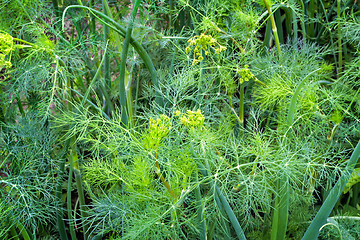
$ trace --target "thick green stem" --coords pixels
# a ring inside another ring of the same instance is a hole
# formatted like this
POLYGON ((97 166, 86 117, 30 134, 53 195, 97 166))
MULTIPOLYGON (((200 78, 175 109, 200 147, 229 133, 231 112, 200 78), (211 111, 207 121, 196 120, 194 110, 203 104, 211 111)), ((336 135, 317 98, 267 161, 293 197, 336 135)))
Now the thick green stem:
POLYGON ((279 43, 284 43, 284 36, 282 24, 282 18, 280 10, 280 8, 278 9, 274 12, 274 16, 276 16, 274 18, 276 25, 277 32, 279 40, 279 43))
MULTIPOLYGON (((91 14, 89 21, 90 28, 88 29, 90 29, 90 33, 93 34, 95 33, 95 27, 96 23, 95 20, 95 16, 91 14)), ((88 5, 91 9, 93 6, 93 4, 94 0, 89 0, 88 5)))
POLYGON ((292 10, 293 29, 293 45, 296 46, 298 42, 298 23, 297 19, 296 12, 292 10))
POLYGON ((279 195, 275 197, 275 203, 272 223, 271 238, 271 240, 281 240, 285 239, 286 235, 287 225, 288 221, 289 199, 289 184, 288 179, 286 176, 282 176, 281 178, 277 180, 277 182, 276 191, 279 195))
POLYGON ((268 49, 270 48, 271 32, 271 23, 270 21, 266 21, 266 26, 264 38, 263 45, 262 43, 263 47, 264 47, 268 49))
MULTIPOLYGON (((310 0, 308 8, 308 16, 311 20, 312 19, 315 17, 315 12, 317 12, 317 5, 316 0, 310 0)), ((314 39, 315 37, 315 24, 312 20, 308 25, 308 34, 309 38, 314 39)))
POLYGON ((64 146, 59 158, 60 160, 59 171, 58 175, 59 181, 56 191, 56 195, 58 203, 57 222, 57 226, 61 240, 68 240, 68 237, 67 237, 65 225, 63 217, 62 196, 63 177, 64 175, 66 159, 65 157, 68 151, 70 140, 67 140, 64 146))
POLYGON ((307 39, 306 29, 305 22, 305 8, 303 0, 299 0, 301 8, 301 17, 300 21, 301 25, 301 29, 303 37, 303 39, 307 39))
POLYGON ((94 85, 97 78, 101 72, 101 68, 105 60, 105 58, 107 50, 107 45, 106 43, 104 54, 102 59, 94 76, 90 83, 86 92, 85 93, 82 101, 81 104, 83 106, 88 98, 89 95, 93 85, 94 85))
POLYGON ((287 123, 287 127, 291 128, 294 121, 296 107, 297 99, 307 79, 314 73, 320 70, 321 69, 316 69, 308 74, 308 75, 304 77, 298 85, 292 97, 290 104, 286 122, 287 123))
POLYGON ((169 17, 169 29, 173 29, 173 25, 172 12, 174 9, 174 0, 170 0, 169 3, 170 12, 169 17))
POLYGON ((71 198, 72 182, 73 168, 70 167, 69 172, 68 182, 67 189, 67 208, 69 223, 70 232, 71 238, 72 240, 76 240, 77 238, 76 239, 75 227, 74 229, 75 222, 72 216, 72 205, 71 198))
MULTIPOLYGON (((78 164, 78 157, 76 152, 73 145, 72 145, 72 149, 70 151, 69 160, 70 162, 70 166, 75 174, 75 178, 77 189, 80 205, 80 214, 83 221, 87 218, 85 203, 85 198, 84 191, 82 185, 81 175, 78 164)), ((88 225, 84 224, 83 227, 83 231, 84 239, 87 240, 89 232, 88 231, 88 225)), ((75 139, 73 137, 72 141, 73 143, 75 139)))
POLYGON ((56 19, 56 21, 59 28, 60 26, 58 21, 60 20, 60 13, 58 5, 58 0, 52 0, 52 2, 53 6, 56 19))
POLYGON ((12 226, 10 229, 11 237, 12 240, 19 240, 19 236, 18 238, 19 234, 16 232, 15 227, 16 226, 12 226))
POLYGON ((119 92, 119 96, 121 108, 121 117, 122 123, 126 126, 132 125, 129 121, 128 99, 131 96, 126 96, 125 81, 125 75, 126 65, 128 50, 130 43, 133 26, 134 20, 136 16, 141 0, 136 0, 133 9, 131 16, 131 18, 127 29, 123 46, 120 67, 120 77, 119 92))
POLYGON ((110 111, 110 113, 115 111, 114 107, 111 101, 111 96, 110 98, 108 91, 106 91, 110 89, 107 89, 104 85, 100 84, 100 86, 99 86, 102 93, 105 99, 106 108, 110 111))
MULTIPOLYGON (((104 55, 105 60, 104 63, 104 83, 105 87, 104 91, 105 91, 108 93, 112 92, 111 91, 111 79, 110 62, 110 58, 109 53, 105 54, 104 55)), ((104 24, 104 43, 107 43, 110 39, 110 31, 109 27, 104 24)), ((104 13, 108 16, 109 16, 109 10, 108 5, 106 0, 103 0, 102 3, 104 13)), ((106 112, 110 115, 110 112, 113 110, 108 107, 107 108, 106 112)), ((106 48, 107 47, 106 44, 105 47, 106 48)))
POLYGON ((272 29, 274 36, 275 41, 279 55, 281 55, 280 41, 279 40, 276 24, 271 8, 269 0, 263 0, 264 3, 268 11, 270 18, 271 23, 272 25, 272 29))
POLYGON ((222 205, 229 218, 229 219, 233 226, 235 230, 237 236, 239 240, 246 240, 246 239, 245 235, 239 223, 237 218, 226 198, 222 193, 219 187, 214 182, 215 186, 216 194, 217 194, 222 205))

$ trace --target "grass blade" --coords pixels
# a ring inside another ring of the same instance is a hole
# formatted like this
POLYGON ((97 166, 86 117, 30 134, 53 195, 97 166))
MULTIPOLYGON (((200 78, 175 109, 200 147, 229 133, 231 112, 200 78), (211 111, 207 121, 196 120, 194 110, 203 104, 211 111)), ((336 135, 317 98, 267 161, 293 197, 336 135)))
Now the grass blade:
MULTIPOLYGON (((198 226, 200 234, 200 240, 206 240, 206 229, 205 220, 203 214, 203 207, 201 199, 201 194, 200 187, 201 186, 197 185, 195 190, 195 194, 197 206, 197 213, 199 224, 198 226)), ((197 183, 198 181, 198 173, 196 173, 195 179, 197 183)))
POLYGON ((288 219, 289 205, 289 184, 288 179, 286 176, 282 176, 281 178, 277 180, 277 184, 276 189, 279 194, 275 199, 275 205, 272 224, 271 236, 271 240, 280 240, 285 239, 286 235, 288 219))
POLYGON ((360 156, 360 140, 354 150, 341 176, 335 185, 331 190, 328 196, 324 202, 302 238, 302 240, 313 240, 317 239, 318 235, 319 235, 320 229, 326 223, 327 219, 332 211, 340 196, 353 171, 355 166, 357 163, 360 156))
POLYGON ((287 122, 287 127, 291 127, 292 123, 293 124, 295 113, 297 99, 303 86, 304 85, 306 80, 314 73, 320 70, 321 69, 316 69, 308 74, 298 85, 292 97, 291 102, 289 107, 289 111, 287 117, 286 124, 287 122))
POLYGON ((246 240, 245 234, 244 233, 239 223, 237 218, 236 218, 235 214, 232 209, 226 198, 222 193, 219 187, 214 183, 215 184, 216 194, 217 194, 224 209, 227 214, 232 225, 235 230, 237 236, 239 240, 246 240))

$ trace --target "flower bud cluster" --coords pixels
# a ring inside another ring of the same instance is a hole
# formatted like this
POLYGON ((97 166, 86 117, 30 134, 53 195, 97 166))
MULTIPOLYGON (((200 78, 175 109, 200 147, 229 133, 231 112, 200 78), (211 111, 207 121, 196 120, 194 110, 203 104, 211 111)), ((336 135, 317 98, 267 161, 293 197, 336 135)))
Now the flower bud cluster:
POLYGON ((0 69, 4 67, 9 68, 12 66, 10 59, 10 54, 13 49, 13 40, 12 36, 4 32, 0 31, 0 69), (8 58, 6 61, 6 56, 8 56, 8 58))
POLYGON ((203 125, 205 118, 200 109, 196 110, 198 111, 193 111, 189 110, 188 109, 186 113, 183 113, 178 110, 174 112, 174 115, 180 118, 180 124, 190 128, 203 128, 203 125))
POLYGON ((192 64, 194 65, 200 62, 204 59, 203 54, 207 55, 209 54, 209 50, 212 49, 214 50, 216 54, 219 54, 227 48, 223 46, 218 43, 217 40, 210 35, 205 35, 207 34, 203 33, 199 36, 195 36, 189 39, 188 41, 189 45, 188 45, 185 50, 187 55, 188 54, 192 51, 192 46, 195 46, 193 50, 193 57, 194 59, 192 64))
POLYGON ((238 69, 238 73, 239 73, 241 77, 239 81, 240 81, 240 84, 244 84, 242 83, 247 82, 251 80, 255 80, 256 78, 251 72, 248 68, 250 66, 246 65, 245 65, 243 69, 239 70, 238 69))
POLYGON ((172 126, 170 119, 170 118, 162 114, 162 115, 159 116, 161 117, 156 119, 150 118, 149 123, 148 132, 144 135, 144 139, 145 148, 149 150, 156 150, 159 146, 163 138, 167 136, 172 126))

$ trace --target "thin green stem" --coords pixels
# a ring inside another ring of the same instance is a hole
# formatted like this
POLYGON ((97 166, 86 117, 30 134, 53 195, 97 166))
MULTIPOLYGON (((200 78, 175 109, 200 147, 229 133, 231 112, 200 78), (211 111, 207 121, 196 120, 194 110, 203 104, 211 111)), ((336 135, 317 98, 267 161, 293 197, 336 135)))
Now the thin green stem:
POLYGON ((240 124, 244 127, 244 93, 245 87, 244 89, 244 84, 241 84, 240 89, 240 94, 239 111, 239 120, 240 124))
POLYGON ((176 201, 177 203, 178 199, 175 193, 172 189, 170 185, 166 180, 161 173, 160 165, 159 164, 158 160, 158 156, 156 152, 155 151, 156 167, 156 172, 158 176, 163 183, 166 188, 173 198, 175 203, 176 201))
POLYGON ((343 61, 342 60, 343 56, 342 49, 342 36, 340 24, 341 12, 341 0, 337 0, 337 11, 338 29, 338 77, 341 74, 342 70, 343 61))

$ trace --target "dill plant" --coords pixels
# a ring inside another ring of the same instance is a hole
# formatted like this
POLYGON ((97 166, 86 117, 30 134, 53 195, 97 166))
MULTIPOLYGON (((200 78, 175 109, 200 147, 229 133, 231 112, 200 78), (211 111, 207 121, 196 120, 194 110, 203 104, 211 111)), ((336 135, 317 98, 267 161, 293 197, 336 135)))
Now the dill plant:
POLYGON ((139 12, 128 21, 129 3, 122 7, 112 1, 78 1, 78 5, 54 1, 51 9, 48 2, 35 1, 33 8, 28 8, 29 1, 1 2, 0 30, 1 45, 0 56, 1 76, 1 143, 0 154, 1 193, 0 209, 5 213, 1 216, 0 235, 10 238, 20 234, 25 238, 47 236, 66 238, 69 233, 71 238, 120 239, 252 239, 287 238, 300 239, 320 206, 330 193, 334 216, 329 217, 332 207, 326 203, 327 216, 322 218, 323 226, 311 224, 309 229, 322 230, 320 237, 351 237, 359 231, 354 228, 341 218, 342 211, 354 207, 347 215, 356 214, 359 177, 344 174, 352 169, 346 165, 359 136, 358 55, 357 31, 358 26, 357 7, 339 1, 337 11, 326 2, 315 10, 315 1, 295 3, 265 2, 266 8, 258 2, 225 0, 221 1, 136 1, 139 12), (338 178, 343 185, 347 177, 351 178, 345 190, 330 190, 338 178), (9 23, 3 17, 11 16, 9 23), (274 53, 274 44, 279 52, 274 53))

